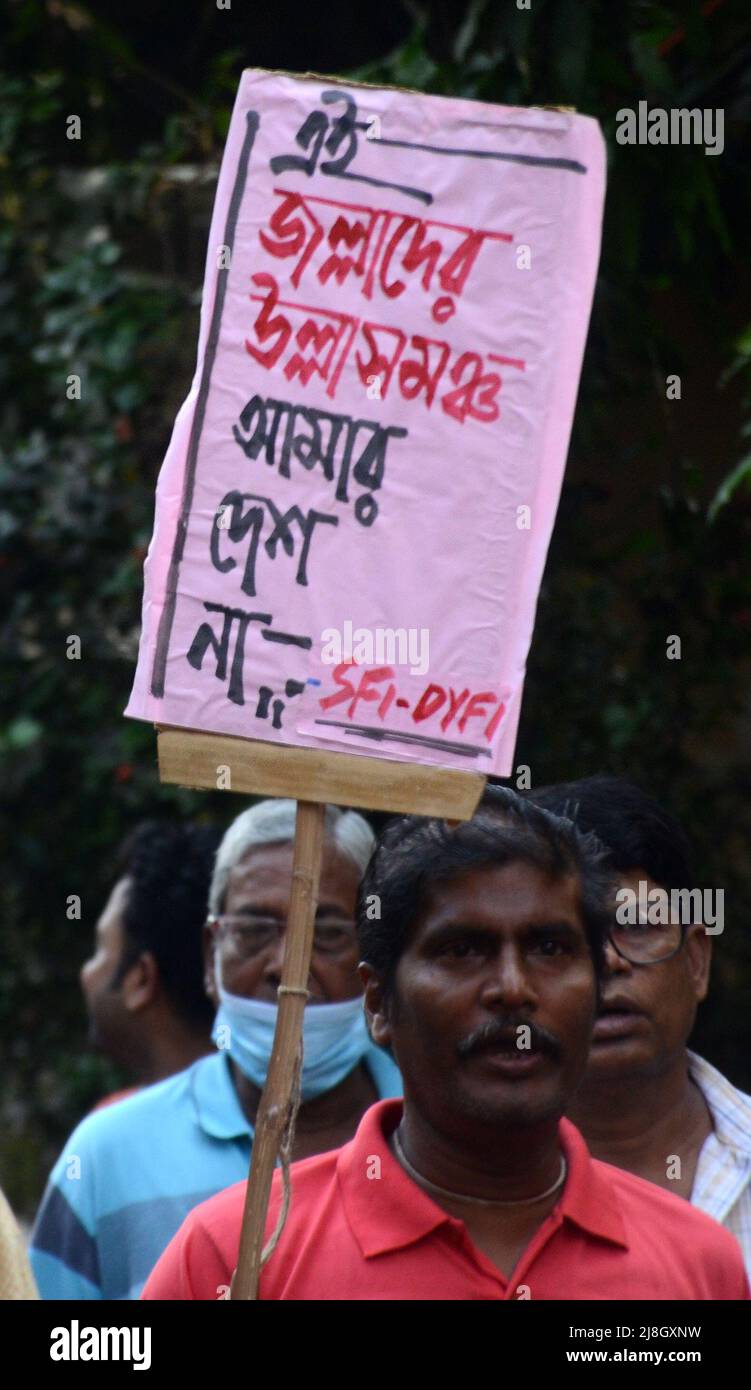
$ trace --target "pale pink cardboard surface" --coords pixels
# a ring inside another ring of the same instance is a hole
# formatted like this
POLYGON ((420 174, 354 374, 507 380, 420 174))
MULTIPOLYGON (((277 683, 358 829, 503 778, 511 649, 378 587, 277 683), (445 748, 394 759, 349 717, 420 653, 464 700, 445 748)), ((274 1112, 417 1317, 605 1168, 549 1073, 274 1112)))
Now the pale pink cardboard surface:
POLYGON ((567 113, 505 107, 251 71, 243 73, 224 154, 209 237, 196 374, 178 417, 159 478, 154 533, 146 562, 141 646, 128 715, 170 725, 508 775, 510 771, 535 608, 563 474, 598 259, 604 185, 604 145, 595 120, 567 113), (386 647, 360 645, 361 666, 333 675, 331 630, 377 639, 386 647), (413 659, 395 665, 384 630, 413 630, 413 659), (385 440, 381 485, 373 487, 378 442, 385 440), (218 641, 224 628, 229 638, 224 670, 218 641), (357 700, 344 694, 364 679, 357 700))

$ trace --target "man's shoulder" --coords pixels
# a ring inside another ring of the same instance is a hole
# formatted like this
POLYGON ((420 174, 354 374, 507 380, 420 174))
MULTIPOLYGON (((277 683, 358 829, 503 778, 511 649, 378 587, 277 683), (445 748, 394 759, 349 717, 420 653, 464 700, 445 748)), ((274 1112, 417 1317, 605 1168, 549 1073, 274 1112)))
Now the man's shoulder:
POLYGON ((745 1092, 731 1082, 727 1075, 701 1055, 687 1048, 686 1051, 689 1073, 703 1092, 710 1091, 716 1088, 727 1091, 745 1105, 751 1107, 751 1093, 745 1092))
POLYGON ((235 1229, 239 1232, 247 1188, 247 1180, 243 1179, 218 1192, 193 1208, 186 1220, 185 1227, 194 1230, 199 1229, 207 1234, 218 1244, 228 1233, 230 1237, 235 1229))
MULTIPOLYGON (((339 1148, 298 1160, 291 1165, 289 1172, 290 1185, 294 1198, 293 1205, 304 1220, 304 1209, 317 1200, 335 1184, 340 1155, 351 1148, 352 1140, 339 1148)), ((270 1204, 270 1215, 277 1212, 283 1198, 284 1187, 282 1169, 277 1167, 273 1177, 270 1204)))
MULTIPOLYGON (((348 1186, 353 1166, 367 1161, 366 1156, 377 1158, 386 1141, 383 1126, 385 1121, 389 1132, 394 1126, 393 1115, 401 1114, 403 1103, 401 1098, 391 1097, 378 1100, 365 1110, 352 1137, 338 1147, 294 1162, 290 1168, 290 1181, 294 1197, 290 1210, 290 1220, 295 1209, 304 1220, 304 1207, 325 1199, 330 1193, 340 1191, 340 1182, 348 1186)), ((270 1207, 278 1206, 283 1196, 283 1171, 279 1168, 274 1172, 270 1207)))
POLYGON ((72 1133, 66 1147, 67 1152, 103 1150, 129 1142, 136 1136, 153 1134, 152 1125, 158 1123, 162 1128, 172 1115, 186 1106, 197 1070, 214 1061, 214 1057, 204 1057, 184 1070, 142 1089, 110 1106, 92 1112, 83 1119, 72 1133))
POLYGON ((734 1085, 727 1076, 699 1055, 687 1050, 689 1074, 701 1092, 710 1111, 715 1129, 726 1141, 739 1147, 745 1152, 751 1152, 751 1096, 734 1085))
MULTIPOLYGON (((289 1167, 289 1180, 293 1198, 285 1228, 293 1226, 298 1218, 305 1220, 305 1207, 335 1180, 338 1158, 342 1150, 337 1149, 298 1160, 289 1167)), ((214 1237, 239 1232, 248 1181, 243 1180, 224 1189, 195 1207, 189 1218, 190 1224, 203 1230, 214 1237)), ((278 1166, 273 1174, 266 1222, 273 1230, 283 1198, 284 1187, 282 1170, 278 1166)))
POLYGON ((724 1227, 686 1200, 654 1183, 606 1162, 592 1158, 592 1162, 596 1170, 609 1184, 617 1197, 622 1212, 627 1224, 634 1223, 641 1230, 651 1230, 662 1240, 670 1240, 674 1254, 683 1249, 689 1251, 693 1260, 699 1248, 705 1253, 739 1256, 737 1241, 724 1227))
MULTIPOLYGON (((184 1224, 182 1236, 194 1250, 211 1246, 222 1258, 230 1270, 236 1265, 248 1180, 242 1180, 222 1190, 199 1204, 191 1211, 184 1224)), ((342 1148, 296 1161, 290 1166, 289 1177, 292 1199, 284 1227, 283 1240, 285 1245, 295 1240, 296 1233, 308 1224, 311 1212, 335 1188, 337 1165, 342 1148)), ((270 1237, 276 1226, 284 1198, 284 1183, 281 1167, 274 1170, 266 1218, 266 1240, 270 1237)))

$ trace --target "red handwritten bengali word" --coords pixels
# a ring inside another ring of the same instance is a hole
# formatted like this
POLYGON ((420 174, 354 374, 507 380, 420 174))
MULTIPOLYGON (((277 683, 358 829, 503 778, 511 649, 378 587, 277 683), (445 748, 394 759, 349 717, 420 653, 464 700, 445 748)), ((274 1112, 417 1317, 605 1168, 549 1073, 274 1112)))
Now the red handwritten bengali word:
POLYGON ((365 387, 379 379, 379 399, 385 399, 393 381, 404 400, 420 400, 430 410, 437 396, 439 385, 451 383, 452 388, 439 397, 442 410, 463 424, 468 417, 484 422, 493 422, 501 415, 497 399, 503 381, 499 372, 487 369, 489 363, 525 370, 525 360, 488 353, 484 355, 473 351, 455 352, 447 342, 415 334, 408 337, 402 330, 331 310, 280 300, 276 279, 265 273, 256 273, 250 279, 262 293, 250 294, 250 300, 261 305, 253 326, 259 347, 245 339, 246 352, 269 371, 281 362, 284 376, 290 381, 297 378, 306 386, 313 376, 326 383, 326 394, 334 399, 346 361, 356 341, 363 345, 368 354, 355 350, 355 367, 365 387), (297 328, 292 321, 292 316, 305 316, 297 328))
MULTIPOLYGON (((430 730, 439 727, 444 734, 455 725, 455 731, 463 736, 471 720, 486 722, 481 734, 490 744, 505 711, 506 705, 495 692, 487 690, 473 692, 467 687, 457 690, 431 682, 421 693, 411 712, 412 723, 430 730)), ((352 661, 338 664, 332 671, 332 679, 339 688, 335 693, 320 697, 318 702, 323 712, 346 703, 346 718, 353 721, 360 702, 377 706, 370 714, 384 722, 395 700, 397 707, 407 708, 408 701, 399 695, 395 680, 395 669, 389 665, 364 669, 352 661), (349 680, 348 672, 361 672, 357 680, 349 680), (385 681, 390 682, 384 691, 382 687, 385 681)))
POLYGON ((339 286, 352 277, 360 279, 360 292, 370 300, 377 289, 390 300, 400 297, 408 287, 401 275, 419 274, 419 283, 427 295, 441 290, 430 310, 435 321, 442 324, 456 312, 456 303, 486 242, 512 243, 511 233, 480 230, 440 221, 275 188, 274 193, 281 201, 269 217, 268 230, 261 230, 258 236, 265 250, 275 258, 297 258, 289 280, 297 290, 309 265, 314 262, 316 279, 325 286, 332 278, 339 286))

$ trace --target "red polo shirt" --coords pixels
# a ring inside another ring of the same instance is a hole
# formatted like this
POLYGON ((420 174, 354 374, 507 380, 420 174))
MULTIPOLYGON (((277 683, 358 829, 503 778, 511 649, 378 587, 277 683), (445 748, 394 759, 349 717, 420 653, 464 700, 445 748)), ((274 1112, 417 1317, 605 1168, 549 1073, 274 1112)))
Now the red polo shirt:
MULTIPOLYGON (((263 1300, 619 1300, 736 1300, 750 1297, 739 1244, 725 1229, 686 1202, 641 1179, 592 1158, 578 1130, 565 1119, 559 1125, 569 1171, 560 1200, 536 1232, 508 1281, 471 1240, 462 1221, 449 1215, 409 1178, 389 1150, 387 1139, 401 1118, 402 1100, 379 1101, 366 1112, 353 1139, 342 1148, 298 1162, 292 1168, 292 1203, 281 1240, 262 1274, 260 1294, 263 1300)), ((236 1264, 245 1191, 243 1181, 193 1209, 152 1272, 142 1295, 144 1299, 214 1300, 225 1297, 236 1264)), ((267 1239, 276 1224, 281 1194, 280 1172, 275 1172, 267 1224, 267 1239)))

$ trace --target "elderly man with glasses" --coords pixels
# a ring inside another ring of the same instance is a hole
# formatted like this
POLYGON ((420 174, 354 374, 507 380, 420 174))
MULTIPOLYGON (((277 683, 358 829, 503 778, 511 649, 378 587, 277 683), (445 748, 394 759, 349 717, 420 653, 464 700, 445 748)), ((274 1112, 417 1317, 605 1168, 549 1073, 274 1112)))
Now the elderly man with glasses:
MULTIPOLYGON (((46 1192, 34 1238, 33 1264, 44 1299, 137 1299, 154 1264, 187 1214, 198 1203, 247 1175, 256 1113, 271 1055, 291 885, 296 806, 294 801, 264 801, 241 814, 229 828, 218 850, 209 895, 209 920, 206 929, 206 990, 218 1008, 213 1035, 218 1050, 168 1079, 85 1119, 70 1138, 59 1162, 58 1182, 46 1192)), ((362 816, 327 806, 318 908, 304 1027, 304 1056, 294 1158, 317 1154, 350 1139, 364 1111, 379 1099, 401 1095, 401 1076, 390 1057, 371 1043, 365 1024, 354 915, 358 886, 373 849, 374 835, 362 816)))
POLYGON ((698 1009, 708 990, 713 938, 722 936, 721 889, 711 895, 694 887, 690 847, 680 825, 664 808, 635 786, 617 777, 597 776, 530 792, 531 800, 552 812, 572 818, 582 831, 593 831, 608 850, 619 883, 618 904, 606 954, 606 972, 585 1079, 567 1113, 584 1134, 592 1154, 683 1197, 727 1227, 738 1239, 751 1272, 751 1100, 708 1062, 687 1047, 698 1009))
MULTIPOLYGON (((269 801, 243 814, 228 831, 219 850, 209 896, 210 913, 206 933, 206 990, 218 1007, 213 1033, 214 1042, 230 1057, 212 1059, 219 1087, 231 1082, 251 1133, 270 1061, 276 1019, 292 873, 295 803, 269 801)), ((372 831, 360 815, 328 807, 309 986, 309 1005, 304 1014, 301 1104, 296 1123, 294 1158, 333 1149, 352 1136, 364 1111, 377 1099, 401 1094, 401 1076, 391 1058, 371 1042, 366 1025, 358 971, 359 957, 354 915, 359 882, 375 843, 372 831)))

